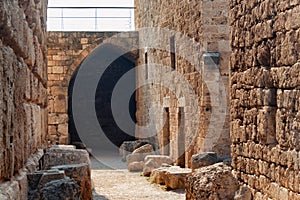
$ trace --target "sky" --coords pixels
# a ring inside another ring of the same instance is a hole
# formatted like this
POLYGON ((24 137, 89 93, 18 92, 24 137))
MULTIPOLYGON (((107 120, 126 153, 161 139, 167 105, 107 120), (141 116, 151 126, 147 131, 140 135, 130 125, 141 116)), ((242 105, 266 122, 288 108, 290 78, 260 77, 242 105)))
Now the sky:
POLYGON ((48 0, 48 6, 70 6, 68 7, 75 6, 91 6, 100 7, 104 6, 115 7, 133 7, 134 5, 134 0, 62 0, 48 0))
MULTIPOLYGON (((60 9, 54 9, 48 8, 48 15, 47 26, 48 31, 125 31, 134 30, 134 10, 132 9, 77 9, 64 9, 63 11, 60 9), (98 19, 94 18, 98 16, 98 19), (63 15, 64 19, 61 18, 63 15)), ((48 7, 134 7, 134 0, 69 0, 48 0, 48 7)))

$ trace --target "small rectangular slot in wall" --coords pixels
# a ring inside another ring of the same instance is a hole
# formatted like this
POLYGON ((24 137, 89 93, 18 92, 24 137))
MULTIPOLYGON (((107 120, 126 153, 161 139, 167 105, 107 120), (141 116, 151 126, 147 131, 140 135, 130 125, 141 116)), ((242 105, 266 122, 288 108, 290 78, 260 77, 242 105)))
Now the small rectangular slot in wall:
POLYGON ((145 79, 148 79, 148 52, 145 52, 145 79))
POLYGON ((171 67, 174 71, 176 68, 176 62, 175 47, 175 36, 172 36, 170 39, 170 51, 171 63, 171 67))

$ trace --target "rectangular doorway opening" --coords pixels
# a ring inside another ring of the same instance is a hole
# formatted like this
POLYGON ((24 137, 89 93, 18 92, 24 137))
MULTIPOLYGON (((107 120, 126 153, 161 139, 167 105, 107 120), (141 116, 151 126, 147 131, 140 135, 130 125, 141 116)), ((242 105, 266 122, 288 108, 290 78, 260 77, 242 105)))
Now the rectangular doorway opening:
POLYGON ((170 155, 170 117, 169 108, 167 107, 165 108, 164 109, 163 117, 164 123, 162 137, 162 150, 161 154, 164 155, 170 155))
POLYGON ((178 113, 178 135, 177 139, 178 143, 178 154, 177 165, 184 168, 185 166, 185 132, 184 128, 185 124, 184 109, 184 107, 180 107, 178 113))

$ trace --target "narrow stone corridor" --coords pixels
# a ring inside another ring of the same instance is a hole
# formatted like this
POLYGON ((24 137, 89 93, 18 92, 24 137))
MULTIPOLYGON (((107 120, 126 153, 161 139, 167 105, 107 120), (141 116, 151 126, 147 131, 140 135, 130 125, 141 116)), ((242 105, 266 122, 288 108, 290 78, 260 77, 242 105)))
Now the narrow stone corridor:
POLYGON ((0 0, 0 200, 202 200, 300 200, 300 0, 152 0, 113 0, 109 1, 91 0, 0 0))

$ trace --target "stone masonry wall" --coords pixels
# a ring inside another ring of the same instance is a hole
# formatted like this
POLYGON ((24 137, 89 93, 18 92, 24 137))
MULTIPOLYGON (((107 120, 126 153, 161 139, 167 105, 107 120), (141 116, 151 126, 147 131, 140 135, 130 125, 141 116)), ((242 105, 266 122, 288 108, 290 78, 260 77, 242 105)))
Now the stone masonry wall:
MULTIPOLYGON (((47 81, 46 38, 46 15, 47 1, 24 1, 18 0, 12 1, 4 0, 0 2, 0 103, 0 194, 4 191, 2 186, 19 174, 19 170, 24 167, 29 157, 36 153, 38 149, 46 145, 47 123, 47 93, 46 89, 47 81)), ((20 189, 17 182, 15 182, 16 189, 15 194, 20 189)), ((24 188, 26 195, 26 188, 24 188)))
POLYGON ((256 0, 244 1, 230 0, 231 44, 233 51, 231 59, 231 132, 233 165, 235 174, 241 184, 247 184, 251 189, 255 199, 300 199, 300 144, 299 140, 300 124, 299 118, 300 84, 300 2, 296 0, 256 0))
MULTIPOLYGON (((70 141, 68 129, 68 88, 70 80, 76 70, 84 59, 100 44, 107 39, 117 34, 117 32, 48 32, 48 53, 47 57, 48 61, 48 105, 49 103, 48 112, 48 124, 49 142, 52 144, 69 144, 70 141)), ((126 38, 123 43, 129 42, 135 44, 136 42, 136 34, 133 32, 125 32, 118 35, 119 39, 115 38, 106 42, 119 46, 126 45, 121 43, 123 42, 122 38, 126 38)))
MULTIPOLYGON (((213 1, 207 0, 201 1, 193 0, 189 1, 179 0, 153 1, 140 0, 135 0, 135 20, 136 28, 155 27, 170 29, 185 35, 190 38, 203 47, 206 52, 220 52, 220 63, 217 69, 221 76, 216 79, 213 77, 201 77, 200 73, 204 73, 209 70, 207 65, 203 65, 202 54, 195 58, 197 64, 201 62, 201 72, 197 71, 193 65, 183 58, 180 54, 186 49, 185 45, 178 42, 181 39, 174 35, 175 64, 172 64, 172 56, 169 50, 171 48, 171 38, 166 38, 168 44, 167 50, 151 49, 140 49, 139 65, 143 65, 147 62, 149 66, 147 70, 138 69, 138 81, 145 82, 149 79, 153 79, 155 83, 159 84, 145 86, 139 89, 137 95, 137 113, 138 125, 146 125, 150 120, 149 113, 150 105, 155 104, 162 105, 169 114, 164 113, 160 110, 154 110, 156 119, 163 119, 163 116, 169 115, 169 122, 158 135, 157 140, 160 146, 162 154, 169 154, 173 159, 177 159, 177 164, 181 164, 178 158, 182 152, 181 146, 185 146, 187 150, 185 153, 185 166, 189 166, 191 156, 202 151, 216 151, 220 157, 230 156, 229 121, 229 115, 228 104, 224 101, 225 108, 222 112, 226 115, 225 124, 220 128, 215 128, 215 133, 220 133, 220 137, 214 143, 212 149, 206 149, 204 144, 210 122, 213 123, 218 123, 218 119, 211 119, 212 107, 218 108, 220 101, 217 106, 211 104, 210 94, 206 84, 203 80, 210 81, 216 86, 214 92, 218 96, 222 83, 226 89, 226 99, 228 99, 229 69, 230 47, 229 38, 228 1, 224 0, 217 0, 213 1), (180 82, 173 76, 165 77, 152 75, 157 69, 150 64, 160 64, 165 66, 174 67, 188 82, 197 96, 197 102, 199 106, 199 113, 200 117, 198 130, 194 119, 195 110, 192 105, 185 101, 181 94, 184 83, 180 82), (169 91, 167 86, 162 83, 167 81, 175 80, 176 84, 176 89, 175 94, 169 91), (184 116, 187 129, 184 131, 183 136, 179 132, 180 117, 184 116), (162 147, 170 141, 170 149, 166 150, 162 147), (196 135, 191 134, 196 128, 196 135)), ((140 42, 144 42, 148 40, 156 40, 157 38, 140 37, 140 42)), ((144 133, 137 133, 138 136, 144 133)))

